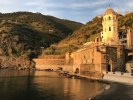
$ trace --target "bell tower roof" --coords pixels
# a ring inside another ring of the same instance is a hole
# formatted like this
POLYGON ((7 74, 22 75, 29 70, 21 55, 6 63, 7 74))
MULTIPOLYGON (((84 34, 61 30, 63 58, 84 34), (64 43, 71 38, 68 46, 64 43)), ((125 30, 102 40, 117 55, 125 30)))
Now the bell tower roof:
POLYGON ((116 15, 116 13, 113 9, 109 7, 109 9, 108 7, 104 14, 104 16, 107 15, 112 14, 116 15))

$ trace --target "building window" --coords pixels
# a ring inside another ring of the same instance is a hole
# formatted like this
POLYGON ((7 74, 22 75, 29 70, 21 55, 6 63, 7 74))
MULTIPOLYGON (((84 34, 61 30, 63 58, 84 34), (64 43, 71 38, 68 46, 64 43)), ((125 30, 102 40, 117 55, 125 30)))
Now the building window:
POLYGON ((111 27, 109 27, 109 31, 111 31, 111 27))
POLYGON ((104 55, 104 59, 106 59, 106 55, 104 55))
POLYGON ((97 42, 99 42, 99 38, 97 38, 97 42))
POLYGON ((105 31, 106 33, 106 29, 105 27, 105 31))
POLYGON ((127 40, 124 40, 123 43, 127 43, 127 40))
POLYGON ((124 33, 123 38, 127 38, 127 35, 125 34, 124 33))
POLYGON ((108 20, 111 20, 111 17, 109 15, 108 20))

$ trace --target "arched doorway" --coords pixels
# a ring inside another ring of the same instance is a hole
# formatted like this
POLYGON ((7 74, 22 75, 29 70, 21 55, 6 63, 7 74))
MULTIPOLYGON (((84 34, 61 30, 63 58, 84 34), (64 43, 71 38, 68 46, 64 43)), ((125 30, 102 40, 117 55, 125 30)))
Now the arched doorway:
POLYGON ((75 73, 75 74, 79 74, 79 68, 76 68, 75 73))
POLYGON ((109 72, 111 71, 111 67, 110 64, 108 64, 106 69, 108 73, 109 72))

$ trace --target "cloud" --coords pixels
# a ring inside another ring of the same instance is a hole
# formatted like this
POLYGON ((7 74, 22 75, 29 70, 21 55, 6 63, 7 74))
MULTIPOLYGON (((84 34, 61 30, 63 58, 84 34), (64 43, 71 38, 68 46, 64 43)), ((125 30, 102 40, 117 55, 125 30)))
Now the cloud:
POLYGON ((48 15, 56 16, 57 17, 64 18, 72 20, 79 21, 84 23, 96 16, 99 15, 103 14, 106 9, 109 5, 110 4, 112 8, 113 8, 117 11, 120 11, 125 12, 126 10, 133 11, 133 4, 132 0, 114 0, 110 0, 110 2, 107 0, 0 0, 0 12, 11 12, 22 11, 26 11, 39 12, 48 15), (121 3, 119 2, 121 1, 121 3))
POLYGON ((127 2, 127 6, 133 9, 133 2, 129 2, 128 4, 127 2))
POLYGON ((12 3, 8 0, 0 0, 0 5, 4 5, 2 4, 6 5, 12 3))
POLYGON ((95 2, 91 1, 92 2, 86 2, 76 3, 71 5, 72 7, 81 8, 92 8, 96 7, 107 4, 107 0, 106 2, 100 1, 95 2))

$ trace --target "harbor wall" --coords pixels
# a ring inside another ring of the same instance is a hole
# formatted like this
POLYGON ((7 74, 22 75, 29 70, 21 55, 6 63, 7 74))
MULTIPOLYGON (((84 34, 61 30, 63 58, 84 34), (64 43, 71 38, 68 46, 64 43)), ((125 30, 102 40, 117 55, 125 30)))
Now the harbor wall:
POLYGON ((34 60, 36 63, 36 69, 38 70, 51 69, 56 70, 60 68, 64 69, 63 70, 72 72, 73 70, 73 66, 71 65, 66 65, 65 63, 65 59, 46 59, 42 58, 44 59, 34 59, 34 60))

